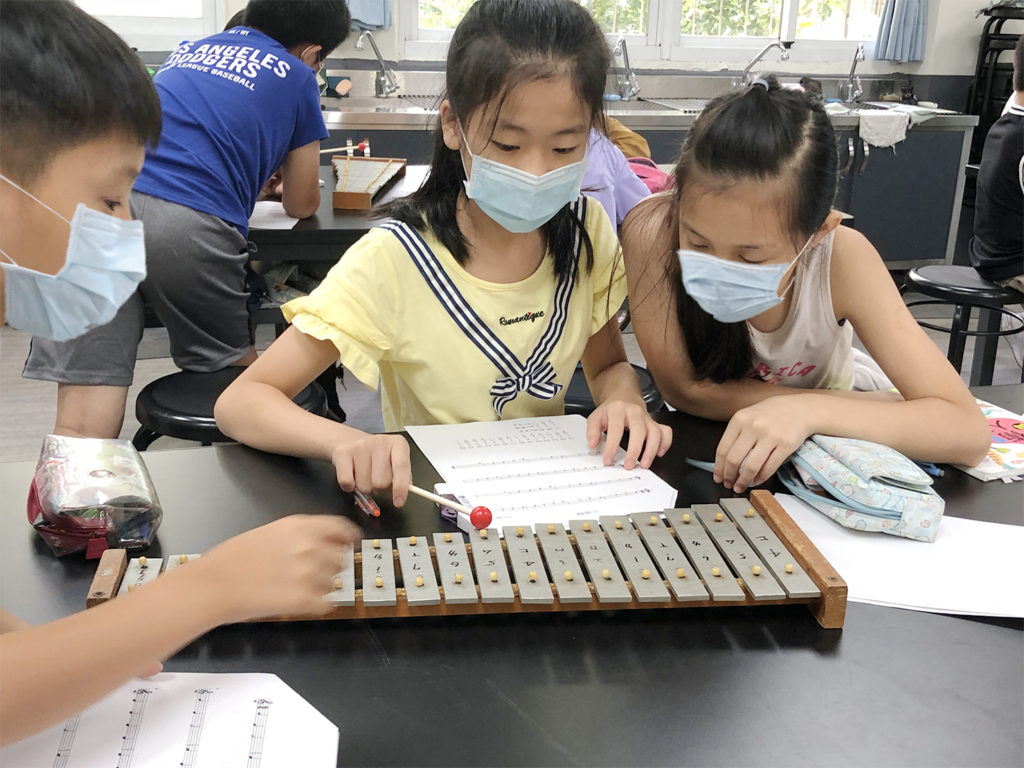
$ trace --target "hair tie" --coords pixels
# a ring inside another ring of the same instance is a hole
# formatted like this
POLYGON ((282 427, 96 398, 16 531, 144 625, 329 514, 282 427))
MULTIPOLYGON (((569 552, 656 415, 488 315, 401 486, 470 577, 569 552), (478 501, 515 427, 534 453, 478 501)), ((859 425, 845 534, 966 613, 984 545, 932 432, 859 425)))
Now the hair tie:
POLYGON ((751 88, 758 86, 763 87, 767 93, 770 90, 768 82, 762 78, 758 78, 751 84, 751 88))

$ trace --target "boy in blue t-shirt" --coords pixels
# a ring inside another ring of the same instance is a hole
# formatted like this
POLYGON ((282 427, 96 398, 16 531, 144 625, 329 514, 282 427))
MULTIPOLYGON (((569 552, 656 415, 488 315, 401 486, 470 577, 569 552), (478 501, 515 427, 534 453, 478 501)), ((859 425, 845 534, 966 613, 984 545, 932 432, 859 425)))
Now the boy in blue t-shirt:
POLYGON ((184 370, 207 372, 255 361, 247 304, 248 220, 262 186, 275 171, 281 169, 285 212, 300 219, 314 214, 319 204, 319 142, 328 136, 321 113, 316 71, 350 31, 350 16, 344 0, 249 0, 241 26, 177 47, 153 78, 163 111, 160 145, 150 148, 131 196, 132 216, 144 222, 147 257, 147 278, 111 322, 67 343, 34 338, 23 376, 58 382, 56 434, 105 437, 118 436, 144 324, 144 309, 147 304, 167 328, 174 362, 184 370))
MULTIPOLYGON (((128 221, 129 193, 143 163, 145 148, 158 142, 161 126, 160 104, 150 78, 138 59, 112 31, 67 0, 0 0, 0 231, 0 322, 44 336, 68 337, 101 321, 118 299, 118 286, 138 284, 144 257, 139 225, 128 221), (94 302, 97 288, 108 302, 94 302)), ((159 672, 160 661, 215 626, 264 616, 327 612, 331 605, 322 598, 331 588, 344 548, 359 538, 358 529, 342 516, 324 514, 290 516, 236 536, 130 595, 35 627, 0 609, 0 748, 66 719, 135 676, 159 672)), ((0 492, 24 498, 22 490, 4 486, 0 492)), ((17 546, 32 547, 23 534, 17 546)))

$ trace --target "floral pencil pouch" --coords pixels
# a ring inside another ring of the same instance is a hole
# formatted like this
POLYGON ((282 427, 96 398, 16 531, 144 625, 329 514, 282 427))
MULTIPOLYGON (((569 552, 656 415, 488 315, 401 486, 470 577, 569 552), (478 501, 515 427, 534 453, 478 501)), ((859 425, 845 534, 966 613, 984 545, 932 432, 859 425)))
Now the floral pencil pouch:
POLYGON ((778 471, 779 479, 793 494, 842 525, 854 529, 886 533, 926 542, 934 541, 944 509, 944 500, 931 488, 932 478, 913 462, 892 448, 867 441, 816 434, 806 440, 778 471))

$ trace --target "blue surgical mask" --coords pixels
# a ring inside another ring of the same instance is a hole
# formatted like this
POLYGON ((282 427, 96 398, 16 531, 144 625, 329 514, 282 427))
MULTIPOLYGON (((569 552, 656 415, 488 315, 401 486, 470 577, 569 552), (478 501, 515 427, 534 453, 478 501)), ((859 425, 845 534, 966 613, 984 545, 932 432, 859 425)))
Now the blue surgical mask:
POLYGON ((565 206, 578 198, 586 166, 585 159, 537 176, 473 153, 470 149, 460 124, 459 128, 467 152, 472 159, 472 173, 467 172, 468 180, 464 182, 467 197, 473 200, 484 213, 511 233, 525 233, 534 231, 550 220, 565 206))
POLYGON ((67 341, 110 321, 147 274, 142 222, 122 220, 99 212, 79 203, 71 222, 1 173, 0 177, 70 225, 70 231, 65 264, 56 275, 50 275, 20 266, 9 254, 0 249, 0 253, 9 263, 0 263, 5 274, 6 320, 12 327, 29 332, 36 336, 57 341, 67 341))
POLYGON ((807 248, 810 239, 791 262, 776 264, 751 264, 729 261, 691 250, 677 250, 685 290, 700 306, 703 310, 720 322, 733 323, 750 319, 779 304, 793 283, 792 278, 780 294, 779 286, 786 273, 807 248))

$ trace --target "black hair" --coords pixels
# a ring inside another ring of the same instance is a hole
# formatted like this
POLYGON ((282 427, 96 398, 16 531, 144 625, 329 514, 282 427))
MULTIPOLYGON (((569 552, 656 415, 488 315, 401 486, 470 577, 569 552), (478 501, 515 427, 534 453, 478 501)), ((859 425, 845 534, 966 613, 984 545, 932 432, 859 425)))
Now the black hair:
POLYGON ((245 25, 245 7, 235 13, 229 18, 224 27, 224 31, 240 26, 245 25))
POLYGON ((819 100, 801 91, 781 88, 773 75, 743 91, 735 91, 710 101, 692 127, 675 170, 674 216, 668 216, 675 247, 669 253, 667 272, 676 295, 677 314, 696 378, 720 382, 742 378, 751 372, 753 353, 746 322, 720 323, 702 309, 683 289, 679 265, 674 253, 678 245, 678 212, 695 174, 700 174, 702 183, 710 182, 723 188, 750 180, 761 182, 784 177, 788 180, 787 207, 782 213, 784 225, 797 249, 823 225, 835 201, 838 167, 835 137, 832 125, 819 100))
POLYGON ((351 24, 350 13, 344 0, 249 0, 244 12, 242 24, 260 31, 276 40, 286 48, 290 49, 304 43, 321 45, 320 59, 324 59, 348 37, 351 24))
MULTIPOLYGON (((603 93, 611 55, 599 29, 588 12, 573 0, 480 0, 471 6, 454 32, 448 50, 446 73, 446 94, 455 115, 465 127, 470 116, 483 105, 495 102, 494 120, 510 90, 523 83, 567 74, 581 103, 591 110, 591 126, 603 126, 603 93)), ((456 208, 466 175, 459 151, 446 147, 440 123, 436 130, 431 172, 418 192, 382 207, 380 212, 420 229, 425 223, 461 265, 468 259, 468 245, 456 221, 456 208)), ((576 264, 572 246, 577 231, 581 233, 586 254, 584 268, 589 272, 593 263, 593 246, 583 226, 567 205, 542 227, 558 277, 572 274, 576 264)))
POLYGON ((120 132, 142 144, 156 145, 161 131, 160 105, 152 81, 136 54, 110 29, 67 0, 38 0, 31 2, 0 0, 0 165, 4 173, 22 183, 31 183, 49 166, 55 153, 98 137, 120 132))
POLYGON ((1013 87, 1014 91, 1020 92, 1024 91, 1024 35, 1019 35, 1014 49, 1013 68, 1013 87))

